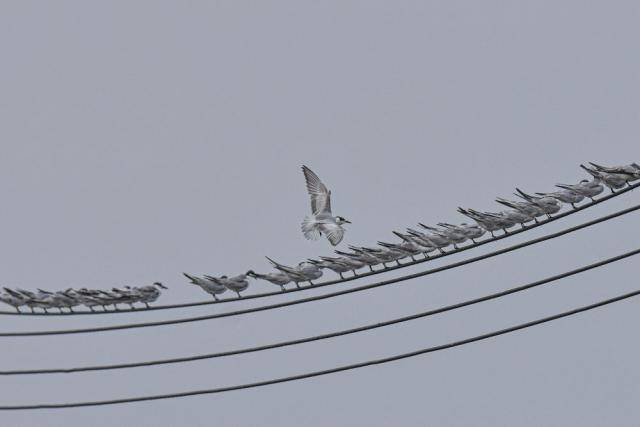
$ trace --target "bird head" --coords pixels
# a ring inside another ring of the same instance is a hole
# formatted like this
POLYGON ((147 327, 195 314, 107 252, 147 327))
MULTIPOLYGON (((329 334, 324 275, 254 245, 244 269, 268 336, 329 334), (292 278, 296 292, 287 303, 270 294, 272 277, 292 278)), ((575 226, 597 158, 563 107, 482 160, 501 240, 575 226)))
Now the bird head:
POLYGON ((336 222, 339 226, 340 225, 347 223, 351 224, 351 222, 343 217, 339 216, 336 216, 336 222))
POLYGON ((255 277, 256 273, 252 270, 248 270, 246 273, 247 276, 251 277, 255 277))

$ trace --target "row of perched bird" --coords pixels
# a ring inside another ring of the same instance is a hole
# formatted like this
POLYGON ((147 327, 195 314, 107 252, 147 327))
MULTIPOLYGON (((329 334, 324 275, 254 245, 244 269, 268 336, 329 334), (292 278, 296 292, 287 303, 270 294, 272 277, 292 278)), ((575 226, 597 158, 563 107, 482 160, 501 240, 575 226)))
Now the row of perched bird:
POLYGON ((430 253, 436 251, 443 254, 445 248, 451 246, 456 249, 462 243, 469 241, 474 243, 488 231, 494 237, 497 230, 507 233, 509 229, 517 225, 524 227, 526 223, 533 222, 537 223, 539 218, 550 217, 561 210, 562 203, 574 206, 587 198, 592 199, 603 192, 605 185, 613 192, 640 178, 640 165, 633 163, 629 165, 608 167, 590 162, 590 166, 579 165, 592 176, 591 180, 582 180, 576 184, 557 184, 559 190, 553 192, 529 194, 517 188, 515 194, 520 200, 512 200, 497 198, 497 202, 507 208, 497 212, 488 212, 462 208, 458 208, 458 212, 473 220, 474 224, 462 223, 458 225, 443 222, 434 227, 419 223, 424 232, 409 227, 405 232, 392 232, 401 239, 398 243, 378 242, 378 247, 365 247, 349 246, 350 252, 335 250, 337 256, 324 256, 304 261, 295 266, 286 266, 266 257, 277 271, 264 274, 257 273, 252 270, 236 276, 206 276, 200 277, 184 273, 193 285, 197 285, 217 300, 219 295, 229 290, 237 293, 240 298, 240 293, 249 287, 248 278, 264 280, 278 286, 284 291, 287 284, 292 283, 299 287, 299 283, 306 282, 312 283, 323 275, 323 269, 330 269, 344 278, 344 273, 351 272, 357 276, 356 270, 367 267, 372 271, 374 266, 382 265, 386 268, 388 263, 395 262, 399 265, 402 258, 409 258, 416 260, 415 256, 421 255, 428 259, 430 253))
POLYGON ((12 289, 4 287, 0 297, 0 301, 12 306, 20 313, 20 307, 27 306, 33 313, 35 308, 42 308, 46 313, 50 309, 58 309, 61 313, 65 307, 72 313, 74 307, 84 305, 94 312, 94 307, 101 306, 106 312, 107 306, 113 306, 117 310, 119 304, 127 304, 133 309, 135 303, 142 303, 149 309, 149 304, 156 301, 161 293, 160 289, 168 289, 157 281, 151 285, 136 287, 126 286, 122 288, 113 288, 109 291, 83 288, 77 289, 70 288, 63 291, 52 292, 40 289, 36 292, 20 289, 12 289))

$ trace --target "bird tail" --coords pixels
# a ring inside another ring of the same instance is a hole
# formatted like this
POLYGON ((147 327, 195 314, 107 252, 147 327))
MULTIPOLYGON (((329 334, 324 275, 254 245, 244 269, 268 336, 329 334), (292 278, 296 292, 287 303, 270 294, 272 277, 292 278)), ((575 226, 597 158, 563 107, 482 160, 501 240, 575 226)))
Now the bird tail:
POLYGON ((320 238, 320 233, 316 227, 316 222, 314 218, 309 216, 306 216, 303 221, 301 225, 301 229, 306 239, 311 240, 316 240, 320 238))

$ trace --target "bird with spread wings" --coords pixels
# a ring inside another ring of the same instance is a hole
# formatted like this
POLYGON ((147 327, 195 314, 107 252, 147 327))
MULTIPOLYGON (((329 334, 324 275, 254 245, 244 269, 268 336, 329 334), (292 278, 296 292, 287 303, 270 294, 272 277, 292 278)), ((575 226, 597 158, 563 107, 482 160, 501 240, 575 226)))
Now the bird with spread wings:
POLYGON ((311 199, 311 208, 312 214, 305 217, 302 223, 302 231, 305 237, 310 240, 317 240, 324 234, 333 246, 338 245, 343 239, 345 230, 342 225, 351 222, 340 216, 333 216, 331 206, 331 193, 316 174, 306 166, 301 166, 305 177, 307 189, 311 199))

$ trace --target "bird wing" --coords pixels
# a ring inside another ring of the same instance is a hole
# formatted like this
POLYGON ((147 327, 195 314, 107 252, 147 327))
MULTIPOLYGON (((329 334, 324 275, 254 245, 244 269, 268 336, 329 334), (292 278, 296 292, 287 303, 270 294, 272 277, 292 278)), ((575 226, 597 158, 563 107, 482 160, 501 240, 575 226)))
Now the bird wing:
POLYGON ((311 197, 311 208, 313 214, 324 213, 331 213, 331 204, 330 199, 331 193, 314 172, 304 165, 302 168, 305 178, 308 192, 311 197))
POLYGON ((344 229, 340 225, 331 223, 321 224, 321 230, 327 237, 330 242, 333 246, 337 246, 342 240, 344 236, 344 229))

